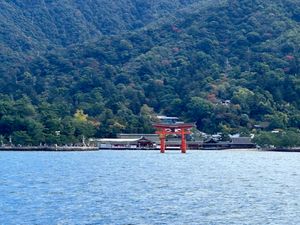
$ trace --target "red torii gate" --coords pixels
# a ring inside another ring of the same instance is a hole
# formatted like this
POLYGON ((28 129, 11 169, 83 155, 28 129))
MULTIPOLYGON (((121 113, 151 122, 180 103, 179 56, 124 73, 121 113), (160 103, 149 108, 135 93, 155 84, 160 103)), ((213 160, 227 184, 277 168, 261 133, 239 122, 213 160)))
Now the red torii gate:
POLYGON ((158 123, 157 124, 153 124, 153 125, 156 129, 156 134, 158 134, 160 139, 160 152, 163 153, 165 152, 166 148, 166 135, 173 134, 181 135, 181 151, 182 153, 186 153, 187 147, 186 139, 185 135, 187 134, 191 134, 191 128, 195 126, 194 124, 190 123, 167 124, 158 123))

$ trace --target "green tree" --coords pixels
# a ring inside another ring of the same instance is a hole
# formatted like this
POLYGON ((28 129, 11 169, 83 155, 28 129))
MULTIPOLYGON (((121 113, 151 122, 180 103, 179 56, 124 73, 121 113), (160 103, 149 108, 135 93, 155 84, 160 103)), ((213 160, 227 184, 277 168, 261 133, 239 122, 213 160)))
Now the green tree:
POLYGON ((32 143, 32 139, 31 138, 26 131, 16 131, 14 132, 13 132, 12 136, 12 140, 14 144, 21 145, 27 145, 32 143))

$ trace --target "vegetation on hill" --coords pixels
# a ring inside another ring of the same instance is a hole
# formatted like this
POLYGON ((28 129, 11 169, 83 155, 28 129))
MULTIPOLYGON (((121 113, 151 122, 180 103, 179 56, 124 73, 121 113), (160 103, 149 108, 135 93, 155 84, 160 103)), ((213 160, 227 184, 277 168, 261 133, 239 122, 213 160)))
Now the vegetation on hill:
POLYGON ((147 24, 163 16, 166 16, 181 8, 203 0, 153 0, 149 1, 139 0, 120 0, 116 1, 102 0, 95 0, 91 1, 81 0, 38 0, 34 1, 26 0, 14 0, 6 1, 0 1, 0 23, 1 27, 0 38, 1 45, 8 47, 16 51, 41 50, 55 46, 64 46, 84 42, 103 34, 116 34, 142 27, 147 24))
MULTIPOLYGON (((21 60, 15 58, 1 63, 0 90, 1 95, 0 106, 0 122, 1 134, 7 139, 10 135, 17 143, 70 143, 80 140, 82 136, 113 136, 119 132, 152 132, 151 119, 155 113, 179 116, 186 121, 195 121, 199 129, 206 132, 240 133, 247 134, 258 128, 268 130, 293 128, 300 129, 300 70, 299 66, 300 26, 300 3, 295 0, 266 0, 215 1, 214 4, 193 8, 176 13, 176 17, 146 26, 141 29, 113 35, 102 35, 96 40, 70 46, 66 49, 48 49, 47 53, 21 60)), ((73 33, 70 25, 68 32, 73 33)))

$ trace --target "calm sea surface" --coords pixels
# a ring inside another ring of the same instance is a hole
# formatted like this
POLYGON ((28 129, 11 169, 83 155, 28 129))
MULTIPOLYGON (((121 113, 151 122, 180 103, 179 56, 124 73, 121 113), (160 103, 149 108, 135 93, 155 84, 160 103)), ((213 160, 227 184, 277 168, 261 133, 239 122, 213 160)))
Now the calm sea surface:
POLYGON ((176 151, 161 154, 155 151, 145 152, 126 151, 122 152, 112 151, 101 151, 99 152, 76 152, 66 153, 44 152, 0 152, 0 224, 39 224, 43 225, 62 224, 156 224, 186 225, 199 224, 277 224, 281 225, 292 224, 300 224, 300 154, 294 153, 253 152, 233 151, 193 151, 183 155, 176 151))

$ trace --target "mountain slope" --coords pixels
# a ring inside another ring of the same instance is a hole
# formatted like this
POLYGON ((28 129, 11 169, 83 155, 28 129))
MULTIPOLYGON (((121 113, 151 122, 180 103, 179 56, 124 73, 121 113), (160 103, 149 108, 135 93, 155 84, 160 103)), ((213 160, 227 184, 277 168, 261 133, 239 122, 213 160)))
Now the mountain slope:
POLYGON ((174 19, 146 27, 142 30, 131 32, 125 35, 103 36, 97 41, 75 46, 68 50, 50 52, 35 59, 28 65, 23 65, 0 80, 3 84, 0 91, 5 94, 2 104, 2 126, 7 130, 5 134, 27 135, 29 124, 11 129, 9 125, 18 113, 8 105, 32 105, 31 112, 24 118, 35 118, 39 123, 42 136, 48 141, 55 130, 60 130, 64 133, 62 142, 67 142, 83 134, 89 136, 93 126, 97 136, 113 135, 118 132, 143 132, 151 130, 149 120, 154 111, 178 116, 197 123, 199 129, 209 132, 248 132, 258 125, 271 129, 300 128, 300 89, 299 64, 300 28, 298 14, 300 7, 298 1, 271 1, 222 1, 216 4, 200 8, 194 11, 182 12, 174 19), (85 121, 78 122, 80 113, 89 115, 85 121), (72 128, 71 137, 67 136, 67 130, 72 128), (11 118, 4 118, 5 112, 9 112, 11 118))
POLYGON ((182 1, 156 0, 149 1, 135 0, 122 0, 118 1, 98 0, 91 1, 79 0, 66 0, 62 1, 54 0, 51 1, 43 0, 32 1, 16 0, 10 1, 0 1, 0 44, 11 48, 16 51, 24 51, 34 49, 40 49, 54 45, 64 46, 81 42, 97 37, 102 34, 117 34, 121 32, 136 29, 165 15, 172 13, 181 8, 189 5, 200 0, 186 0, 182 1))

